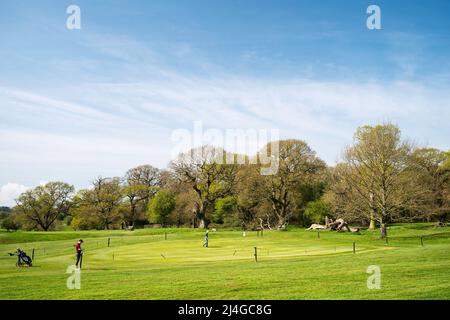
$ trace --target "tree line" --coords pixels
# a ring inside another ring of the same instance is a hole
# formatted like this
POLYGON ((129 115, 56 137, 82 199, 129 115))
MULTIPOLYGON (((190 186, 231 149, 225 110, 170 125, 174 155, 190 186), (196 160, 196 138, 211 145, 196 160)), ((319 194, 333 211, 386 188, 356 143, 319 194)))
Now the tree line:
POLYGON ((203 228, 220 226, 248 229, 264 228, 271 229, 286 229, 289 224, 306 226, 312 223, 323 223, 325 217, 342 218, 349 222, 373 229, 380 226, 381 236, 386 236, 386 224, 399 221, 447 221, 450 210, 450 152, 431 148, 418 147, 401 136, 400 129, 395 125, 389 123, 372 126, 364 126, 357 129, 352 144, 344 150, 342 160, 332 168, 318 157, 306 142, 294 139, 278 141, 278 170, 273 175, 261 175, 261 168, 266 166, 257 159, 261 155, 271 151, 272 142, 254 156, 256 160, 243 155, 231 154, 219 148, 204 146, 179 155, 166 169, 159 169, 149 165, 138 166, 127 171, 123 177, 99 177, 93 180, 90 188, 76 191, 72 185, 64 182, 50 182, 26 191, 16 199, 16 206, 4 217, 2 225, 5 229, 50 230, 68 227, 79 230, 94 229, 122 229, 139 227, 150 223, 170 226, 203 228), (239 156, 246 161, 235 161, 239 156))

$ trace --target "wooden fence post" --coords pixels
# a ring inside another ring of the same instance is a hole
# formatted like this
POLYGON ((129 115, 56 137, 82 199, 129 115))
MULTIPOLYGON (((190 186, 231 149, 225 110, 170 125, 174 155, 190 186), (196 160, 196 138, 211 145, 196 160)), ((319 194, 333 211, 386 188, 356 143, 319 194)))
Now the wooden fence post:
POLYGON ((255 262, 257 262, 257 247, 254 247, 254 250, 255 262))

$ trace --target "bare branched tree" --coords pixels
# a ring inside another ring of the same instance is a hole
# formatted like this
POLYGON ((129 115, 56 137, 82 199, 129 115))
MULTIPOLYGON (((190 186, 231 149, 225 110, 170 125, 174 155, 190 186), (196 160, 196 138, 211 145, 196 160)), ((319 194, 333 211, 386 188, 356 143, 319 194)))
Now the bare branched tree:
MULTIPOLYGON (((304 141, 298 140, 286 140, 277 142, 279 151, 277 155, 279 164, 278 171, 272 175, 268 175, 264 177, 265 195, 270 202, 272 209, 272 213, 276 219, 276 227, 280 229, 285 228, 289 222, 293 212, 294 201, 293 197, 298 186, 313 181, 326 167, 325 163, 317 157, 315 153, 304 141)), ((271 143, 263 150, 268 150, 270 153, 271 143)))
POLYGON ((373 126, 365 126, 358 129, 354 137, 354 144, 346 150, 344 155, 345 165, 339 166, 335 169, 334 185, 331 187, 336 199, 340 197, 339 203, 346 203, 343 214, 369 218, 372 226, 376 220, 380 225, 382 238, 386 236, 386 223, 400 219, 407 212, 418 212, 417 208, 424 197, 424 192, 419 188, 415 174, 411 167, 411 153, 413 149, 409 143, 402 140, 399 128, 391 124, 373 126))
POLYGON ((193 149, 186 153, 180 154, 177 159, 171 162, 170 167, 173 171, 180 182, 186 183, 192 187, 197 196, 197 203, 194 209, 199 222, 198 226, 202 228, 206 227, 207 222, 207 214, 214 206, 215 201, 230 194, 234 185, 236 174, 236 165, 226 163, 227 155, 223 149, 207 146, 193 149))

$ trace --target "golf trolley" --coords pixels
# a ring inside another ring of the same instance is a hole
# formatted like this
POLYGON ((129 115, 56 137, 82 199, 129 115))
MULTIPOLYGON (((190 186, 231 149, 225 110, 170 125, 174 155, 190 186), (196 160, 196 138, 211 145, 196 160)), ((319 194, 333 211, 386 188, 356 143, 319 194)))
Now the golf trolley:
POLYGON ((17 267, 27 266, 30 267, 32 266, 32 260, 23 250, 19 249, 16 249, 18 250, 14 253, 9 253, 10 256, 17 256, 18 258, 16 264, 17 267))

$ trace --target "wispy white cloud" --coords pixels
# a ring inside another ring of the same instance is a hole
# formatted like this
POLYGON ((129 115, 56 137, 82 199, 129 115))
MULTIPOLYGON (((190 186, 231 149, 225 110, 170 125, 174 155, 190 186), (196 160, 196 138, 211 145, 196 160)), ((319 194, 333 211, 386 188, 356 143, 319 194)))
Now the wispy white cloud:
POLYGON ((388 57, 398 68, 402 77, 411 78, 416 75, 418 66, 422 65, 422 61, 424 52, 425 40, 424 35, 404 32, 392 32, 387 34, 388 48, 388 57))
POLYGON ((0 206, 10 206, 10 207, 15 205, 15 200, 19 195, 29 189, 25 186, 21 184, 8 182, 4 185, 0 187, 0 206))
POLYGON ((445 90, 408 82, 387 84, 365 83, 322 82, 297 79, 279 81, 270 79, 257 79, 233 77, 212 79, 177 77, 155 82, 134 83, 96 84, 87 87, 71 88, 71 102, 31 94, 5 95, 1 104, 15 106, 14 112, 20 112, 23 116, 1 132, 3 138, 0 144, 3 150, 9 150, 5 156, 9 162, 26 162, 32 152, 39 152, 41 162, 94 165, 103 166, 100 160, 112 164, 126 158, 137 158, 162 165, 169 161, 171 131, 178 128, 192 129, 193 121, 202 121, 205 127, 222 129, 233 128, 279 128, 282 137, 293 137, 305 139, 324 158, 332 164, 343 147, 349 142, 356 127, 363 124, 384 121, 393 121, 398 123, 414 137, 418 131, 427 141, 440 142, 432 138, 441 136, 446 127, 445 122, 450 116, 450 94, 445 90), (38 121, 50 121, 55 124, 52 131, 41 127, 26 128, 18 126, 28 118, 27 112, 31 110, 44 117, 38 121), (91 104, 88 108, 83 104, 87 101, 91 104), (155 159, 155 153, 163 157, 155 159))
POLYGON ((10 181, 21 181, 28 185, 35 185, 41 180, 62 180, 84 186, 97 175, 121 175, 131 166, 147 163, 164 167, 170 159, 172 144, 170 140, 172 131, 179 128, 192 129, 194 121, 202 121, 206 128, 228 129, 233 128, 279 129, 282 138, 298 138, 306 140, 327 162, 333 163, 350 140, 356 126, 384 121, 392 121, 399 124, 406 135, 421 142, 428 142, 438 147, 449 148, 447 138, 450 134, 447 122, 450 117, 450 93, 445 86, 410 81, 382 82, 321 81, 298 77, 283 78, 237 75, 217 68, 207 61, 196 61, 190 47, 172 47, 176 54, 192 58, 191 64, 201 66, 203 71, 210 71, 204 75, 175 70, 163 63, 163 59, 141 44, 132 40, 108 38, 103 40, 94 39, 85 43, 86 47, 123 62, 132 70, 143 70, 139 81, 127 81, 120 78, 110 82, 97 82, 69 84, 61 83, 56 88, 28 90, 12 87, 0 87, 0 114, 2 121, 0 128, 1 167, 0 184, 10 181))

